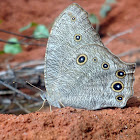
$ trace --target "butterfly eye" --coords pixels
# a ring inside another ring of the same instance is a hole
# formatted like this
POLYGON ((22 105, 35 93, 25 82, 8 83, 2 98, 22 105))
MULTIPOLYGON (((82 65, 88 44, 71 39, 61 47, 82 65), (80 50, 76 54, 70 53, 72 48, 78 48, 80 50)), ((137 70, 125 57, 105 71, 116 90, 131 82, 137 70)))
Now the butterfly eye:
POLYGON ((109 69, 109 63, 105 62, 102 64, 102 68, 106 70, 109 69))
POLYGON ((74 37, 75 42, 76 41, 80 41, 81 39, 81 35, 80 34, 76 34, 74 37))
POLYGON ((74 20, 75 22, 76 18, 74 16, 71 18, 73 22, 74 20))
POLYGON ((120 102, 122 101, 124 97, 122 95, 118 95, 117 97, 116 95, 116 100, 120 102))
POLYGON ((87 61, 87 56, 84 54, 83 54, 77 57, 77 64, 82 65, 86 63, 87 61))
POLYGON ((97 62, 98 60, 95 56, 93 59, 93 62, 97 62))
POLYGON ((122 82, 118 81, 114 82, 111 86, 112 90, 116 92, 119 92, 123 90, 124 86, 122 82))
POLYGON ((116 72, 116 76, 119 78, 124 78, 126 74, 124 70, 119 70, 117 71, 116 72))

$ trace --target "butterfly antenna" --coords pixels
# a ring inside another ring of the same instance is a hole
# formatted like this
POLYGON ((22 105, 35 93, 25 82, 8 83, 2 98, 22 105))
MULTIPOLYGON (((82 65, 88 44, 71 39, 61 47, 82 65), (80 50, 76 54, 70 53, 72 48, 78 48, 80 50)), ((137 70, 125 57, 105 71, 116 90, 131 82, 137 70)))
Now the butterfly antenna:
POLYGON ((27 83, 31 86, 39 90, 40 91, 42 92, 40 93, 44 93, 44 91, 37 87, 33 85, 27 81, 25 82, 27 83))

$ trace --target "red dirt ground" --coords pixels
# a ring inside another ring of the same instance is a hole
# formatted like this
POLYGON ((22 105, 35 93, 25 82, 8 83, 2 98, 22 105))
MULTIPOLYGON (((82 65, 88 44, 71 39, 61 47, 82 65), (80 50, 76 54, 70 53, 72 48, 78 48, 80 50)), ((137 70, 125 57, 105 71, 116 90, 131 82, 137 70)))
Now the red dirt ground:
MULTIPOLYGON (((135 76, 134 91, 134 96, 128 102, 126 107, 122 109, 118 108, 112 109, 105 109, 93 111, 78 109, 69 108, 69 107, 61 109, 56 109, 51 112, 44 110, 41 112, 32 113, 24 115, 12 115, 0 114, 0 139, 10 140, 14 139, 15 140, 28 139, 29 140, 39 139, 43 140, 45 139, 50 140, 60 139, 58 140, 77 139, 84 139, 88 140, 92 139, 101 140, 139 140, 140 138, 140 93, 140 68, 136 68, 135 76)), ((27 25, 28 23, 33 22, 44 24, 49 27, 53 22, 56 17, 71 3, 75 2, 82 6, 86 11, 99 15, 99 10, 104 1, 104 0, 62 0, 53 1, 49 0, 19 0, 17 1, 5 0, 0 2, 0 18, 3 22, 0 24, 0 28, 6 30, 18 33, 18 30, 22 27, 27 25)), ((101 20, 100 34, 104 35, 102 39, 104 43, 112 35, 126 30, 136 26, 135 30, 131 33, 120 37, 114 40, 106 46, 115 54, 117 54, 136 48, 140 48, 140 41, 139 37, 140 33, 140 4, 139 0, 127 1, 129 0, 117 0, 116 4, 112 6, 112 10, 108 14, 107 18, 101 20)), ((44 47, 29 46, 29 48, 25 48, 23 52, 12 57, 10 64, 20 63, 21 62, 31 60, 40 59, 44 58, 46 48, 44 47)), ((139 59, 140 59, 140 55, 134 55, 130 57, 132 58, 124 57, 121 59, 128 62, 134 62, 139 59)), ((3 54, 5 55, 0 55, 0 70, 3 69, 5 60, 12 56, 8 55, 3 54)), ((0 33, 1 38, 6 40, 13 35, 10 35, 0 33)), ((24 34, 30 35, 32 31, 25 31, 24 34)), ((2 50, 4 44, 0 42, 0 50, 2 50)))

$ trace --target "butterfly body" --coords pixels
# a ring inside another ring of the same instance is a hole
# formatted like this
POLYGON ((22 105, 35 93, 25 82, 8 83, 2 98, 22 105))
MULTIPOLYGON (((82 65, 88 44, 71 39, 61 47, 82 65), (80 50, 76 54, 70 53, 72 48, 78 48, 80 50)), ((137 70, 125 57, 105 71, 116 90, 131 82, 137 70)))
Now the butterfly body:
POLYGON ((133 83, 134 79, 133 75, 135 66, 135 64, 127 63, 123 62, 116 56, 109 51, 103 44, 99 36, 89 22, 87 13, 77 4, 72 4, 66 9, 60 15, 55 22, 53 27, 49 38, 46 52, 45 63, 45 73, 44 71, 45 79, 45 84, 47 92, 46 97, 50 105, 57 107, 65 106, 69 106, 77 108, 83 108, 91 110, 103 108, 108 107, 124 107, 127 101, 133 94, 133 83))

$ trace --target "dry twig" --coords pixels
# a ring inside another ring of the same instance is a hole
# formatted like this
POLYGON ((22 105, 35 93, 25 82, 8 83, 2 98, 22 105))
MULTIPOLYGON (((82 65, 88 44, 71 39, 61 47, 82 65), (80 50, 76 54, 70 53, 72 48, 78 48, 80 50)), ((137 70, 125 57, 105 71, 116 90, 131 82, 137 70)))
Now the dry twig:
POLYGON ((0 42, 11 44, 16 44, 27 45, 40 46, 46 46, 46 44, 42 44, 30 43, 29 41, 29 43, 18 41, 20 42, 14 42, 8 41, 1 39, 0 38, 0 42))
POLYGON ((18 105, 21 110, 22 110, 26 113, 31 113, 31 112, 22 106, 18 101, 14 101, 15 104, 18 105))
POLYGON ((5 86, 13 91, 15 91, 15 92, 29 100, 38 101, 39 101, 39 99, 32 97, 24 93, 19 90, 4 82, 0 79, 0 84, 4 85, 5 86))
MULTIPOLYGON (((11 34, 17 36, 23 37, 27 39, 33 39, 39 41, 46 42, 46 41, 39 38, 36 38, 32 36, 23 35, 16 33, 8 31, 1 29, 0 28, 0 32, 5 32, 3 33, 11 34)), ((48 38, 43 38, 46 39, 48 38)))
POLYGON ((110 37, 104 44, 107 45, 112 41, 117 38, 126 34, 131 33, 137 28, 140 26, 138 25, 136 26, 135 26, 129 29, 122 32, 120 32, 110 37))
POLYGON ((140 48, 137 48, 130 50, 117 55, 119 57, 123 57, 127 55, 132 55, 136 53, 140 53, 140 48))

